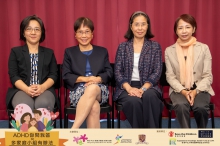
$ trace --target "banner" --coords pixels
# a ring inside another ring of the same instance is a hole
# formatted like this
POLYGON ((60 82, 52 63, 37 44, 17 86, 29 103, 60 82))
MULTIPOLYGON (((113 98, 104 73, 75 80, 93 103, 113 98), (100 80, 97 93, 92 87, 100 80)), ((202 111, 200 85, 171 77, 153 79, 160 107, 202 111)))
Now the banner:
POLYGON ((180 145, 189 146, 213 146, 220 145, 220 139, 219 137, 220 133, 220 129, 52 129, 51 131, 43 132, 19 132, 15 129, 0 129, 0 146, 33 146, 71 146, 75 145, 92 146, 90 145, 97 146, 133 146, 137 145, 156 146, 168 146, 173 145, 182 146, 180 145))

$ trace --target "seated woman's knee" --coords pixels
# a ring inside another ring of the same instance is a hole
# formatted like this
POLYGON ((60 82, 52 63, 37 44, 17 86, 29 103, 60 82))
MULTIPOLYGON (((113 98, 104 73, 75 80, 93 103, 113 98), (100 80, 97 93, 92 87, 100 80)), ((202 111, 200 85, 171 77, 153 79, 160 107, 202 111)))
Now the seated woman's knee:
POLYGON ((194 105, 193 109, 194 111, 198 111, 199 113, 199 111, 203 112, 204 111, 208 111, 209 110, 209 106, 206 107, 202 106, 197 106, 195 107, 194 105))
POLYGON ((188 103, 178 103, 174 105, 174 109, 183 110, 181 111, 185 110, 189 110, 190 108, 190 104, 188 103))
POLYGON ((139 105, 143 104, 142 103, 141 99, 138 97, 131 97, 129 101, 129 104, 134 106, 139 105))
POLYGON ((158 98, 158 94, 155 93, 158 92, 153 89, 149 89, 143 93, 142 98, 144 98, 146 100, 152 101, 150 100, 154 101, 152 100, 158 98))
POLYGON ((100 91, 101 91, 99 86, 95 84, 91 84, 93 85, 89 85, 86 89, 85 92, 89 92, 90 94, 93 93, 100 93, 100 91))

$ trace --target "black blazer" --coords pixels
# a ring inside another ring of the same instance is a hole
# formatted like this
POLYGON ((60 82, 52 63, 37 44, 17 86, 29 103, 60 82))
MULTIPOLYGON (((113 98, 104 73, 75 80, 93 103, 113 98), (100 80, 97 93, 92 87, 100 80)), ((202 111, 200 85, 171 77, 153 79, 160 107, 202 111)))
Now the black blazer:
MULTIPOLYGON (((21 80, 27 85, 29 86, 30 85, 31 67, 30 57, 28 47, 27 45, 23 45, 25 46, 21 46, 12 48, 10 54, 8 62, 8 73, 10 77, 10 80, 13 86, 12 88, 9 88, 6 97, 6 105, 9 106, 9 104, 12 98, 17 91, 19 91, 20 90, 15 87, 15 82, 20 79, 21 80)), ((53 50, 40 46, 39 45, 38 56, 38 72, 39 84, 43 83, 49 78, 53 79, 55 83, 57 79, 57 64, 55 56, 53 50)), ((54 95, 56 98, 56 94, 53 86, 47 90, 51 91, 54 95)), ((58 101, 57 98, 56 101, 58 101)))
MULTIPOLYGON (((78 77, 81 76, 85 76, 87 56, 83 54, 80 50, 79 46, 72 46, 74 47, 67 48, 65 51, 63 63, 63 70, 62 74, 65 85, 66 83, 67 88, 71 90, 71 91, 78 87, 78 83, 75 83, 78 77)), ((107 85, 110 81, 113 75, 113 71, 111 67, 109 62, 109 58, 107 49, 102 47, 93 45, 93 50, 92 54, 88 56, 89 61, 93 75, 94 76, 99 76, 102 78, 103 84, 107 85)))

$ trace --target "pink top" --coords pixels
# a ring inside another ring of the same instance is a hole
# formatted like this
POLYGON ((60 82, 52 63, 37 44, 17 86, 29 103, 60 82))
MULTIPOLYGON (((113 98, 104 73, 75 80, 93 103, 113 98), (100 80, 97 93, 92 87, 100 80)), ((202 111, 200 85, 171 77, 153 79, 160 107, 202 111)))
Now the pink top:
POLYGON ((20 131, 25 132, 29 131, 28 130, 28 124, 25 123, 24 122, 20 128, 20 131))

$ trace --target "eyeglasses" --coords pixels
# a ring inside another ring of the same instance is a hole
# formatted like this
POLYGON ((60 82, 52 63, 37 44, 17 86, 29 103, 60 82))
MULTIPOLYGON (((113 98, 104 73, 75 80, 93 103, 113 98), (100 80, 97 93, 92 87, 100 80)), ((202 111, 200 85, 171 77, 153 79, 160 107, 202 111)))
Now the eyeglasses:
POLYGON ((32 32, 33 30, 37 33, 40 33, 42 31, 40 30, 42 29, 38 28, 27 27, 25 30, 28 32, 32 32))
POLYGON ((84 34, 87 36, 91 34, 91 31, 77 31, 76 33, 80 36, 82 36, 84 34))
POLYGON ((138 27, 136 28, 141 27, 147 27, 149 25, 146 23, 133 23, 134 27, 138 27))

